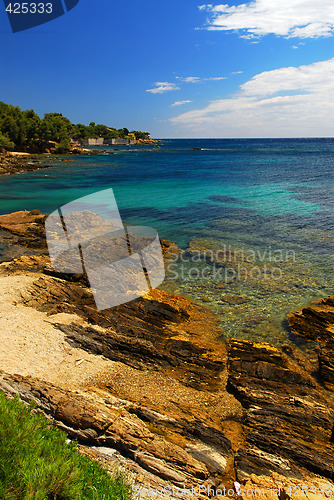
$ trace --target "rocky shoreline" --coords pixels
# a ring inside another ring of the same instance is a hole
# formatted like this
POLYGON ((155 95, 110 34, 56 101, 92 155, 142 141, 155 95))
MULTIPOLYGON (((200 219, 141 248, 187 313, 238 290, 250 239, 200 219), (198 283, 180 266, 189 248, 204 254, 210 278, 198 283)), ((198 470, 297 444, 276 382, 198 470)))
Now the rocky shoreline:
MULTIPOLYGON (((273 498, 272 488, 280 488, 280 499, 296 496, 288 488, 316 488, 314 498, 323 498, 321 487, 334 490, 334 369, 332 358, 334 343, 334 297, 328 297, 288 316, 290 327, 295 334, 315 342, 316 347, 311 353, 286 345, 279 349, 269 344, 234 340, 225 345, 217 319, 207 310, 182 297, 157 290, 127 304, 102 312, 96 310, 91 292, 83 275, 68 276, 57 273, 51 267, 46 249, 44 230, 44 216, 38 210, 0 216, 1 235, 22 252, 7 256, 6 261, 0 264, 1 304, 0 324, 2 351, 0 358, 0 389, 10 396, 16 393, 26 402, 33 401, 49 420, 81 444, 82 451, 110 468, 118 464, 130 471, 137 489, 157 488, 178 488, 185 492, 198 492, 205 496, 232 496, 227 492, 236 480, 245 488, 263 488, 265 498, 273 498)), ((169 245, 164 241, 164 254, 168 258, 169 245)), ((307 492, 298 496, 310 498, 307 492)))
MULTIPOLYGON (((52 163, 55 159, 58 161, 71 161, 71 160, 62 158, 57 154, 52 152, 41 154, 14 152, 8 152, 3 150, 0 154, 0 175, 10 175, 23 172, 53 167, 52 163)), ((116 154, 111 150, 94 150, 75 145, 66 155, 111 155, 116 154)), ((137 139, 137 145, 151 145, 163 142, 162 140, 148 139, 137 139)))
POLYGON ((46 163, 41 163, 50 160, 48 159, 42 158, 38 155, 33 155, 26 153, 17 154, 5 153, 0 153, 0 175, 9 175, 21 172, 28 171, 33 171, 42 168, 49 168, 53 165, 46 163))
MULTIPOLYGON (((54 154, 37 154, 13 152, 0 152, 0 175, 10 175, 22 172, 31 171, 53 167, 52 163, 54 160, 61 161, 71 161, 71 160, 62 158, 58 155, 54 154)), ((84 155, 101 154, 105 154, 105 152, 97 152, 89 149, 79 148, 74 148, 69 154, 80 154, 84 155)), ((107 154, 113 154, 111 151, 107 154)))

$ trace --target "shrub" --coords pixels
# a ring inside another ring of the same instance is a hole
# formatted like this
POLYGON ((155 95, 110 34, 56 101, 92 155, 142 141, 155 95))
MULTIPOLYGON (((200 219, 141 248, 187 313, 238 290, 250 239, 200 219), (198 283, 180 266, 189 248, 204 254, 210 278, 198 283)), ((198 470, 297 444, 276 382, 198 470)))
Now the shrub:
POLYGON ((61 141, 55 149, 54 152, 56 154, 65 154, 69 152, 70 150, 69 144, 69 140, 65 139, 66 140, 61 141))
POLYGON ((5 136, 0 132, 0 148, 11 149, 15 148, 14 147, 14 143, 11 141, 5 136))

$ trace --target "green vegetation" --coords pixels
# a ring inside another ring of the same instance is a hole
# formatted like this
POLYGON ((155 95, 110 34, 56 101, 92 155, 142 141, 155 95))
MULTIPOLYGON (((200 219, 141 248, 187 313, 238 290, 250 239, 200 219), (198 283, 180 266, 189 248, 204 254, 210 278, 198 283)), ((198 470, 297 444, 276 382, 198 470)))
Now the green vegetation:
POLYGON ((7 400, 4 394, 0 390, 0 499, 5 500, 108 500, 131 500, 131 488, 121 472, 116 472, 112 478, 99 464, 78 453, 76 444, 72 442, 66 444, 66 434, 51 426, 42 414, 36 414, 16 397, 12 400, 7 400))
POLYGON ((46 113, 42 119, 32 110, 22 111, 19 107, 10 105, 0 101, 0 148, 13 149, 37 153, 52 149, 59 153, 64 153, 69 151, 71 140, 80 141, 86 138, 95 138, 102 137, 105 139, 134 137, 137 139, 145 139, 149 138, 149 133, 137 131, 129 132, 128 128, 116 129, 92 122, 88 126, 81 124, 72 124, 71 121, 60 113, 46 113), (50 142, 57 143, 50 146, 50 142))
POLYGON ((14 143, 9 140, 8 137, 4 136, 0 131, 0 148, 11 149, 15 148, 14 147, 14 143))

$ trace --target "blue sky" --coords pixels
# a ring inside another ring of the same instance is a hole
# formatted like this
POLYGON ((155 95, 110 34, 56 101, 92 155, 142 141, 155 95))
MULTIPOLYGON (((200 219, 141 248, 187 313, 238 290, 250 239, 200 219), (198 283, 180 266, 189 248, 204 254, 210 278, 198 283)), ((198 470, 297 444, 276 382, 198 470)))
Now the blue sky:
POLYGON ((334 136, 334 0, 257 0, 246 2, 231 0, 223 5, 218 2, 207 4, 190 0, 148 1, 80 0, 77 6, 65 15, 44 25, 13 34, 2 3, 0 27, 1 45, 0 64, 1 68, 0 99, 25 109, 33 108, 41 116, 47 112, 61 112, 75 123, 103 123, 111 126, 150 131, 153 137, 291 137, 334 136))

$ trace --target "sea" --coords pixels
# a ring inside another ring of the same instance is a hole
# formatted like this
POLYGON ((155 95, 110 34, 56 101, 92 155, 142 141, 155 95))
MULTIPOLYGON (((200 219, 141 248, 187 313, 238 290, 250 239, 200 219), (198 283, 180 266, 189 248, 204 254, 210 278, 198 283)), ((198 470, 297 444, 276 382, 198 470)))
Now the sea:
MULTIPOLYGON (((174 254, 166 264, 166 277, 160 288, 184 296, 209 309, 219 318, 224 341, 232 338, 270 342, 276 345, 302 343, 288 330, 287 313, 306 306, 312 301, 334 293, 334 138, 309 139, 174 139, 141 146, 108 146, 92 148, 99 154, 52 157, 47 160, 54 167, 0 177, 0 213, 37 209, 48 214, 61 206, 83 196, 112 188, 123 220, 133 225, 145 225, 157 229, 160 237, 176 244, 183 252, 174 254)), ((0 259, 5 247, 0 244, 0 259)))

